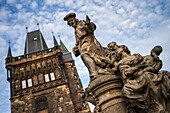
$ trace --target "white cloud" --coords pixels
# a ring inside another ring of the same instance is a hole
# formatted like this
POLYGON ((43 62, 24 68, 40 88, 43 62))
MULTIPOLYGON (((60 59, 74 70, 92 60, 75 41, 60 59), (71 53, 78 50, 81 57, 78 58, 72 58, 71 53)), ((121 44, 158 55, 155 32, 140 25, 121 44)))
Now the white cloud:
POLYGON ((124 8, 121 8, 116 12, 121 14, 125 13, 125 12, 124 8))
POLYGON ((24 43, 25 45, 25 41, 26 35, 23 35, 19 36, 19 37, 15 42, 15 43, 11 49, 12 49, 13 57, 14 56, 18 56, 23 55, 25 46, 24 43), (14 49, 15 51, 14 53, 13 51, 14 49))
POLYGON ((124 29, 129 28, 129 25, 131 21, 130 19, 126 19, 128 20, 124 20, 118 24, 120 24, 120 27, 121 25, 124 29))
POLYGON ((8 30, 9 32, 10 28, 10 27, 6 25, 1 24, 0 28, 0 32, 2 35, 5 31, 7 33, 8 30))
POLYGON ((65 2, 65 6, 68 7, 72 6, 74 2, 73 0, 67 0, 69 1, 65 2))
MULTIPOLYGON (((140 3, 139 1, 139 5, 141 8, 145 8, 147 4, 146 5, 146 1, 141 1, 140 3)), ((138 1, 137 0, 137 2, 138 2, 138 1)))
POLYGON ((62 0, 46 0, 45 3, 50 6, 54 5, 58 5, 61 6, 59 7, 64 6, 64 1, 62 0))
POLYGON ((13 0, 7 0, 7 3, 12 4, 10 3, 15 3, 17 1, 13 0))
POLYGON ((74 1, 76 2, 75 7, 76 5, 75 9, 76 7, 80 7, 84 4, 84 0, 77 0, 79 1, 74 1))
POLYGON ((136 18, 134 17, 138 14, 138 10, 136 9, 134 10, 131 12, 130 13, 130 17, 132 18, 136 18))
POLYGON ((31 8, 34 9, 36 9, 38 5, 37 4, 34 0, 31 4, 31 8))
POLYGON ((12 12, 8 10, 4 7, 3 6, 0 10, 0 16, 1 18, 0 19, 1 21, 6 20, 10 17, 11 13, 12 12))
POLYGON ((157 5, 155 9, 156 13, 161 14, 162 13, 162 9, 161 5, 158 5, 158 7, 157 5))
POLYGON ((129 28, 133 28, 137 26, 137 22, 132 22, 129 27, 129 28))
POLYGON ((3 66, 0 68, 4 67, 4 59, 5 59, 7 55, 8 47, 7 40, 6 40, 2 37, 0 37, 0 44, 1 42, 0 47, 0 56, 1 54, 0 61, 0 66, 3 66))
POLYGON ((22 4, 16 4, 16 7, 19 11, 22 7, 22 4))

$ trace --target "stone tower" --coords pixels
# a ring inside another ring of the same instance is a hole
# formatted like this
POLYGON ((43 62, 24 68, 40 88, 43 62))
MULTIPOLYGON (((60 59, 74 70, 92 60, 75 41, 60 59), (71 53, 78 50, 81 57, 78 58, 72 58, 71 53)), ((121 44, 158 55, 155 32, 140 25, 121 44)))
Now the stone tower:
POLYGON ((7 79, 10 84, 10 90, 11 112, 14 113, 89 113, 90 111, 89 106, 87 102, 83 101, 82 96, 83 88, 79 77, 73 60, 71 54, 67 49, 63 42, 60 39, 60 46, 57 42, 53 34, 54 47, 48 48, 40 29, 37 30, 31 32, 27 32, 25 44, 25 48, 24 55, 19 56, 15 57, 12 56, 11 47, 9 46, 7 57, 5 60, 7 72, 7 79))

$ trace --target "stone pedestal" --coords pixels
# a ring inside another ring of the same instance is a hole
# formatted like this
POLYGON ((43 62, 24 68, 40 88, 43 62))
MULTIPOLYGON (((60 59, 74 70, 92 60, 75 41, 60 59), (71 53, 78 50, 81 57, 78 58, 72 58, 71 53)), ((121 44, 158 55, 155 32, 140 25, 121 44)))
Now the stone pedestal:
POLYGON ((121 92, 122 87, 121 78, 119 76, 113 75, 102 75, 89 83, 89 85, 86 89, 86 96, 88 101, 91 102, 94 104, 95 104, 95 109, 93 110, 97 113, 115 113, 119 111, 119 113, 126 113, 126 107, 125 103, 126 103, 124 98, 122 98, 122 90, 121 92), (94 103, 93 102, 96 102, 94 103))

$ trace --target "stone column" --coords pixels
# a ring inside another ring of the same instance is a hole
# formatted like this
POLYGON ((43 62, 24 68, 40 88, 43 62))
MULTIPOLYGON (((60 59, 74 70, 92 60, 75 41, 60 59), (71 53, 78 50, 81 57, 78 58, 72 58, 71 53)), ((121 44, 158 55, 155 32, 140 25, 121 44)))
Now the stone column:
POLYGON ((86 89, 85 94, 86 97, 85 98, 86 100, 94 104, 95 106, 94 113, 126 113, 126 101, 122 96, 122 81, 120 77, 116 75, 103 75, 101 76, 96 78, 95 80, 91 81, 86 89))

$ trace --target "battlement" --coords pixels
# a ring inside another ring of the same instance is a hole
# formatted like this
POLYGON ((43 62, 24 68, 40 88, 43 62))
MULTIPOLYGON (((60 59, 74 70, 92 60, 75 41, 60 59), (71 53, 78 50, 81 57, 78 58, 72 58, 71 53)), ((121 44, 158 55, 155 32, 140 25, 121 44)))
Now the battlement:
POLYGON ((36 60, 50 56, 57 55, 55 54, 60 53, 62 52, 60 48, 60 46, 54 46, 56 47, 49 48, 41 51, 37 51, 32 53, 27 54, 14 57, 10 57, 5 59, 6 66, 11 65, 15 65, 31 61, 36 60))

